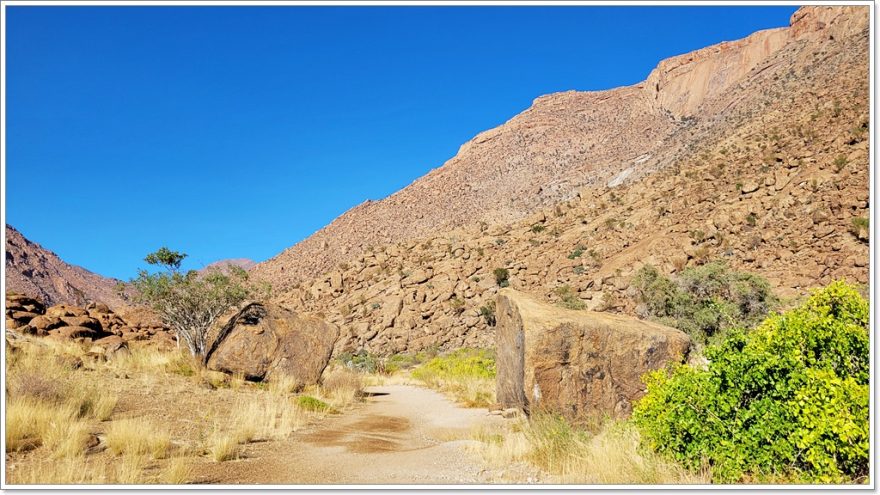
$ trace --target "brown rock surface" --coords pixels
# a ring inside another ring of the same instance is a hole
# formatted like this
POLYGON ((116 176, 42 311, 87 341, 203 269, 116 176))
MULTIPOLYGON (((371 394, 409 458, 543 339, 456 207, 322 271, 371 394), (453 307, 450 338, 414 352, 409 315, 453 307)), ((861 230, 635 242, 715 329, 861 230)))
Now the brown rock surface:
POLYGON ((7 290, 30 295, 39 299, 50 305, 62 303, 82 306, 90 302, 102 302, 116 309, 124 306, 124 301, 115 293, 118 280, 100 276, 81 267, 69 264, 60 259, 56 254, 27 239, 13 227, 6 225, 6 245, 5 254, 7 290))
POLYGON ((573 311, 549 305, 532 296, 510 289, 502 289, 497 298, 497 386, 497 397, 502 406, 522 408, 531 412, 545 410, 556 412, 574 420, 607 415, 618 417, 629 416, 633 402, 644 394, 643 374, 671 363, 682 362, 690 348, 690 337, 672 328, 619 315, 586 311, 573 311))
POLYGON ((510 286, 559 303, 559 290, 566 290, 588 308, 637 315, 630 278, 646 262, 669 274, 714 260, 766 277, 780 297, 796 297, 840 277, 859 284, 869 282, 867 230, 853 232, 853 218, 869 216, 868 15, 865 7, 803 7, 792 19, 792 27, 705 49, 661 63, 653 76, 663 81, 658 98, 648 83, 604 92, 570 92, 539 98, 533 107, 497 129, 479 135, 446 165, 389 198, 356 209, 300 244, 254 269, 253 274, 271 281, 278 304, 321 315, 342 329, 336 352, 364 349, 379 354, 414 352, 428 347, 493 346, 490 306, 499 288, 493 270, 506 268, 510 286))
POLYGON ((285 375, 291 378, 298 387, 317 383, 329 361, 339 331, 337 327, 314 317, 295 313, 285 308, 272 304, 250 303, 230 318, 220 331, 218 338, 209 352, 207 363, 208 369, 230 373, 239 373, 250 379, 258 380, 269 379, 277 375, 285 375))

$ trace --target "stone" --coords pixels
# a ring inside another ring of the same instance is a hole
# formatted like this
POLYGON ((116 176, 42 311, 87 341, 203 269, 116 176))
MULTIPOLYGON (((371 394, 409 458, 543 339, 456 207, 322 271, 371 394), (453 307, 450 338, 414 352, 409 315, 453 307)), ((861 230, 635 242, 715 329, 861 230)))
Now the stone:
POLYGON ((89 328, 101 333, 103 329, 100 323, 97 319, 87 316, 69 316, 65 317, 60 317, 60 320, 63 321, 66 326, 76 326, 89 328))
POLYGON ((267 303, 251 302, 229 318, 220 331, 207 356, 207 366, 210 370, 242 375, 251 380, 270 380, 275 376, 285 375, 294 381, 294 385, 298 388, 318 383, 322 373, 328 363, 335 343, 339 335, 339 328, 315 317, 297 313, 278 305, 267 303))
POLYGON ((46 330, 50 330, 61 327, 66 325, 61 318, 52 316, 40 315, 30 320, 29 324, 33 327, 39 329, 46 330))
POLYGON ((64 304, 59 304, 48 308, 45 313, 47 316, 64 317, 72 317, 87 316, 88 313, 85 309, 64 304))
POLYGON ((604 416, 626 417, 631 413, 633 403, 645 393, 642 374, 672 363, 684 362, 692 343, 687 335, 673 328, 624 316, 587 311, 568 310, 547 304, 530 295, 509 288, 500 290, 496 300, 497 400, 506 408, 521 408, 530 413, 540 410, 556 412, 574 421, 604 416))

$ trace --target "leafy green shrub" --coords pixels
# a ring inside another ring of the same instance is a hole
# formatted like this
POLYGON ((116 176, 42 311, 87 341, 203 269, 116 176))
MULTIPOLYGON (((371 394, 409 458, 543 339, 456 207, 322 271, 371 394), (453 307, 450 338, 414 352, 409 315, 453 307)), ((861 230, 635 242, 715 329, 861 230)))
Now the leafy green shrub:
POLYGON ((534 233, 538 233, 542 232, 546 229, 545 225, 537 224, 532 226, 530 230, 534 233))
POLYGON ((509 287, 509 271, 505 268, 496 268, 493 272, 494 276, 499 287, 509 287))
POLYGON ((869 304, 855 289, 840 280, 815 293, 801 306, 783 314, 771 316, 749 333, 735 332, 722 343, 705 349, 709 364, 705 370, 683 365, 673 370, 658 370, 644 376, 649 391, 635 406, 633 417, 649 447, 695 470, 708 461, 715 481, 734 482, 746 478, 755 480, 784 479, 812 482, 866 481, 869 467, 869 304))
POLYGON ((713 262, 702 266, 685 269, 674 282, 649 265, 645 265, 635 274, 632 285, 636 288, 638 301, 645 305, 646 313, 654 319, 688 333, 699 344, 720 340, 729 329, 751 327, 758 323, 776 303, 769 285, 761 276, 731 270, 722 262, 713 262))
POLYGON ((578 246, 566 257, 571 260, 581 257, 585 250, 586 249, 582 246, 578 246))

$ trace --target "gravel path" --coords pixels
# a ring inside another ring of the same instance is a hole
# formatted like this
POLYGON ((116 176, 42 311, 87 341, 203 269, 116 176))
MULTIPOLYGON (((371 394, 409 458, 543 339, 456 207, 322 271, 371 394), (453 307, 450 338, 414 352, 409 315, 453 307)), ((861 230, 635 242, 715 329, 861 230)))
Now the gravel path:
MULTIPOLYGON (((203 466, 199 471, 198 481, 207 483, 286 484, 474 484, 499 482, 497 471, 485 469, 484 463, 470 446, 478 443, 469 439, 476 428, 504 422, 499 416, 488 415, 485 409, 470 409, 457 406, 437 392, 409 385, 388 385, 368 388, 366 403, 342 415, 328 417, 322 424, 300 432, 285 441, 250 444, 243 459, 203 466)), ((507 480, 518 470, 514 469, 506 472, 505 481, 526 481, 526 474, 519 480, 507 480)))

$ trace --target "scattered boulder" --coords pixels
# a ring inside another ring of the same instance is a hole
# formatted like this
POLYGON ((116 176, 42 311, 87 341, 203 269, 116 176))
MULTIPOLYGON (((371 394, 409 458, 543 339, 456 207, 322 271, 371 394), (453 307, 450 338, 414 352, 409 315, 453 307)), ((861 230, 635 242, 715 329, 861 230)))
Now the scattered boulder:
POLYGON ((297 313, 276 304, 252 302, 233 315, 221 329, 216 340, 208 354, 207 365, 209 370, 241 374, 249 380, 271 379, 274 375, 285 375, 293 379, 297 387, 316 384, 328 363, 339 332, 337 327, 318 318, 297 313))
POLYGON ((527 411, 547 410, 559 413, 572 420, 601 416, 626 417, 632 412, 632 403, 645 393, 641 377, 646 372, 686 358, 691 343, 689 337, 676 329, 620 315, 564 309, 544 303, 530 295, 510 289, 502 289, 496 299, 497 317, 496 337, 497 347, 497 399, 504 408, 522 408, 527 411))

